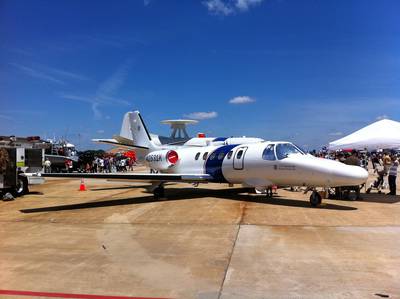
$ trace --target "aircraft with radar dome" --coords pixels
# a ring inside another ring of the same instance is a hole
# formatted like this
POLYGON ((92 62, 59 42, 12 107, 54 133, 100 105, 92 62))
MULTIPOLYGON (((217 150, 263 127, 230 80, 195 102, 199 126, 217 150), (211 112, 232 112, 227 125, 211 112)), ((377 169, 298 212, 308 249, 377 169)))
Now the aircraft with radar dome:
POLYGON ((150 182, 149 188, 153 193, 155 198, 161 198, 165 196, 164 192, 165 184, 169 182, 182 182, 197 185, 201 183, 223 183, 231 185, 238 184, 253 188, 259 193, 269 194, 270 186, 305 186, 312 191, 309 199, 312 206, 318 206, 322 200, 321 195, 316 191, 316 187, 332 187, 361 185, 367 181, 368 173, 363 167, 347 165, 336 161, 315 157, 306 153, 293 143, 286 141, 265 141, 261 139, 250 140, 246 143, 246 138, 232 138, 207 140, 207 138, 198 138, 206 141, 196 141, 188 140, 189 145, 160 145, 150 134, 138 110, 125 115, 120 136, 114 136, 114 140, 130 149, 140 150, 144 155, 144 162, 149 168, 157 171, 157 173, 57 173, 41 174, 45 177, 67 177, 124 180, 150 182))
MULTIPOLYGON (((214 144, 226 144, 262 142, 266 140, 261 138, 249 137, 231 137, 227 138, 223 137, 208 137, 203 133, 198 133, 197 137, 190 137, 186 129, 187 125, 193 125, 198 123, 198 120, 186 119, 176 119, 172 120, 164 120, 160 122, 163 124, 169 125, 171 129, 171 135, 168 137, 149 133, 149 134, 155 147, 168 148, 176 146, 204 146, 214 144)), ((142 116, 135 116, 136 112, 127 112, 123 118, 121 129, 119 135, 115 135, 110 139, 92 139, 93 142, 117 146, 123 148, 130 148, 135 147, 134 135, 132 133, 132 129, 136 124, 136 118, 142 116)))
MULTIPOLYGON (((186 119, 176 119, 172 120, 164 120, 160 122, 163 124, 169 125, 171 129, 171 136, 163 136, 149 133, 152 143, 154 149, 162 150, 165 149, 174 149, 182 147, 197 147, 213 145, 223 145, 247 143, 261 142, 266 140, 261 138, 249 137, 208 137, 203 133, 198 133, 196 137, 190 137, 186 129, 187 125, 193 125, 198 123, 198 120, 186 119)), ((142 149, 138 142, 135 138, 135 134, 132 133, 135 126, 137 126, 137 118, 141 118, 141 115, 134 112, 127 112, 123 117, 121 129, 119 135, 115 135, 110 139, 92 139, 92 142, 110 145, 123 149, 135 150, 139 160, 143 160, 147 153, 147 149, 142 149)), ((144 119, 140 119, 142 124, 144 119)))

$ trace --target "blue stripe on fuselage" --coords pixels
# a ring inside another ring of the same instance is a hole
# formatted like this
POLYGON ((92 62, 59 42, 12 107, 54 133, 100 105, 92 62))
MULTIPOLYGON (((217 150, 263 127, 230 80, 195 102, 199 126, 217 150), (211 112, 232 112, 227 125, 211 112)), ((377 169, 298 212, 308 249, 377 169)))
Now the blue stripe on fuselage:
POLYGON ((230 150, 231 150, 238 145, 226 145, 218 148, 212 153, 209 155, 205 163, 205 173, 211 175, 213 179, 211 180, 212 182, 227 183, 227 181, 223 175, 222 170, 222 164, 225 157, 230 150), (219 160, 218 158, 221 153, 223 153, 223 158, 222 156, 219 160), (210 158, 210 157, 214 157, 215 158, 211 159, 210 158))
POLYGON ((224 137, 218 137, 214 139, 213 142, 220 141, 224 141, 228 138, 224 137))

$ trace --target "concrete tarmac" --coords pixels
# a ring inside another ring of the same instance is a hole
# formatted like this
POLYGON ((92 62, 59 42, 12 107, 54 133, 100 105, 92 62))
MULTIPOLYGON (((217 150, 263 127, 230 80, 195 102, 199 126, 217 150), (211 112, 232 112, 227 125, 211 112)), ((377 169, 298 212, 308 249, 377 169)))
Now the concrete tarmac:
MULTIPOLYGON (((142 297, 215 299, 220 298, 372 298, 400 298, 400 196, 388 196, 381 194, 363 194, 364 201, 326 200, 320 208, 311 208, 306 194, 278 189, 278 195, 271 199, 248 193, 243 189, 216 184, 201 185, 197 188, 182 184, 171 184, 166 187, 167 199, 156 201, 142 187, 142 183, 132 184, 102 180, 86 180, 87 192, 78 192, 80 180, 75 179, 47 179, 44 185, 31 187, 30 194, 11 202, 0 202, 0 290, 6 290, 142 297)), ((0 298, 23 298, 17 295, 0 295, 0 298)), ((26 298, 46 298, 39 296, 27 296, 26 298)))

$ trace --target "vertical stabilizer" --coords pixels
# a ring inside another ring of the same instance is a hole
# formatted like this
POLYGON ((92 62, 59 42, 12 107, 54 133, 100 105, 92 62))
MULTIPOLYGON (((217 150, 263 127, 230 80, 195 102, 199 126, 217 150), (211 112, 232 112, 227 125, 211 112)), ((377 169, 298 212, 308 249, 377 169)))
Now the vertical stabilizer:
POLYGON ((151 149, 154 149, 154 145, 151 139, 150 133, 149 132, 141 116, 139 111, 136 111, 129 113, 129 118, 131 126, 131 130, 133 138, 133 142, 138 145, 141 146, 147 147, 151 149))
POLYGON ((156 148, 153 142, 152 142, 150 134, 147 129, 144 123, 139 111, 135 111, 133 112, 127 112, 124 116, 120 133, 120 136, 115 136, 116 140, 120 139, 131 140, 132 144, 140 147, 145 147, 151 150, 155 150, 156 148))

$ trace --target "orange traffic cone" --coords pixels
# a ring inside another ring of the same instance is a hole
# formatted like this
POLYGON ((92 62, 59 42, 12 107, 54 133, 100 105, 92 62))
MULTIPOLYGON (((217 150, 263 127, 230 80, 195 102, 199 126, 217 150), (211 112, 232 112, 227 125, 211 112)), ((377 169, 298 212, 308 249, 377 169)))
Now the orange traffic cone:
POLYGON ((81 183, 80 184, 79 191, 86 191, 86 187, 84 181, 83 177, 82 179, 81 177, 81 183))

